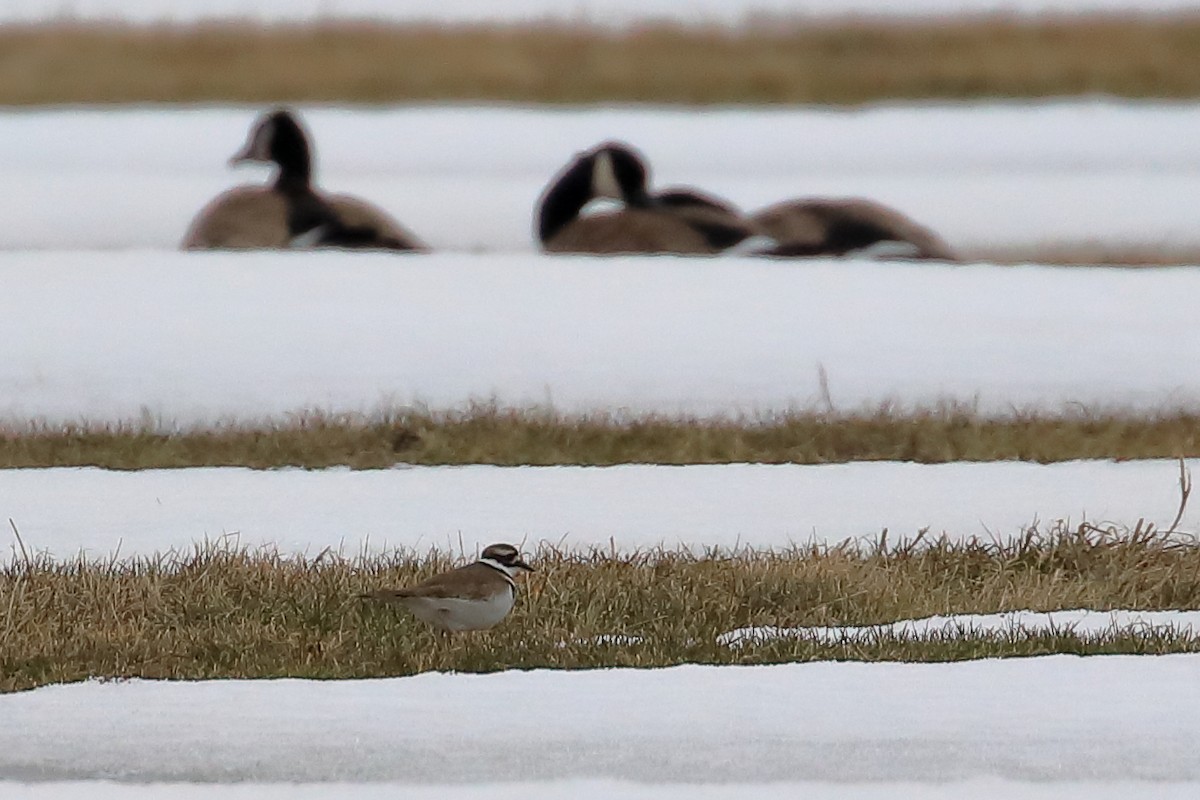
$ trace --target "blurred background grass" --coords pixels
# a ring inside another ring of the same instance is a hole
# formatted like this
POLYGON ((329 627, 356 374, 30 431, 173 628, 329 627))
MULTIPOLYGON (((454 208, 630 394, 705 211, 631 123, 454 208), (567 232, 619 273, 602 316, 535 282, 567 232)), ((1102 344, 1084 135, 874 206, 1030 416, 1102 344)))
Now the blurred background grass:
POLYGON ((731 29, 643 26, 623 31, 545 24, 530 26, 436 26, 327 22, 309 26, 253 26, 242 22, 166 28, 66 23, 0 26, 0 104, 217 103, 331 102, 361 104, 438 101, 479 101, 541 103, 769 104, 786 103, 858 104, 886 100, 954 100, 988 98, 1032 98, 1099 93, 1131 98, 1192 98, 1200 95, 1200 15, 1058 18, 978 18, 907 21, 777 21, 731 29))
POLYGON ((887 406, 855 413, 796 411, 754 417, 702 418, 608 414, 566 415, 546 409, 513 409, 480 404, 461 412, 400 409, 372 416, 300 414, 283 419, 166 431, 142 425, 9 423, 0 427, 0 468, 97 466, 116 470, 219 466, 375 469, 402 464, 437 465, 564 465, 772 463, 813 464, 889 460, 935 463, 1015 460, 1048 463, 1082 459, 1200 458, 1200 415, 1189 411, 1102 413, 1079 409, 988 417, 958 405, 924 409, 897 409, 887 406))

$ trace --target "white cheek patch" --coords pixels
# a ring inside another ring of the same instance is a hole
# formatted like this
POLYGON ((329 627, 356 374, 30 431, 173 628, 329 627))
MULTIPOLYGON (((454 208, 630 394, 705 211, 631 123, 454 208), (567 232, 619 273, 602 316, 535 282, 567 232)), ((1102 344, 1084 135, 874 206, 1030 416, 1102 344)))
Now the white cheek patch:
POLYGON ((231 162, 235 164, 248 161, 259 162, 270 162, 271 143, 275 132, 275 124, 273 120, 264 120, 251 129, 246 142, 242 149, 232 157, 231 162))
POLYGON ((618 200, 623 199, 623 192, 617 179, 610 154, 605 151, 596 156, 593 166, 592 179, 592 193, 594 197, 618 200))

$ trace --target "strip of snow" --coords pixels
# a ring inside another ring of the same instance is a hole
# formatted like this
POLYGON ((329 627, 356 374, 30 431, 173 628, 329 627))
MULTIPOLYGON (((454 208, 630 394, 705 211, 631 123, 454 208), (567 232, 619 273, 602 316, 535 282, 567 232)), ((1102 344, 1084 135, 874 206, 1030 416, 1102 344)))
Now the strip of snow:
POLYGON ((0 696, 0 778, 19 781, 105 779, 138 782, 396 781, 422 783, 620 779, 642 782, 959 781, 988 777, 1019 781, 1200 781, 1200 693, 1196 689, 1200 655, 1077 658, 1068 656, 943 664, 817 663, 751 667, 686 666, 654 670, 538 671, 485 674, 426 674, 400 679, 345 681, 88 682, 0 696))
MULTIPOLYGON (((688 184, 719 194, 750 210, 799 195, 865 196, 896 206, 966 250, 1067 240, 1155 247, 1200 245, 1191 203, 1200 179, 1200 151, 1190 145, 1200 124, 1199 104, 1090 101, 878 106, 855 110, 824 108, 554 108, 419 106, 363 110, 306 107, 302 112, 315 138, 320 185, 361 195, 383 206, 436 248, 458 251, 532 252, 533 206, 548 181, 577 152, 606 139, 625 139, 646 152, 657 185, 688 184)), ((213 196, 234 184, 265 182, 265 169, 226 167, 260 109, 81 109, 0 111, 0 174, 5 175, 0 249, 175 249, 195 213, 213 196)))
POLYGON ((141 23, 244 19, 272 22, 302 22, 326 19, 379 19, 400 22, 473 23, 486 22, 520 23, 544 21, 623 26, 639 22, 660 21, 696 25, 733 25, 765 15, 833 17, 854 16, 910 17, 974 14, 1082 14, 1102 12, 1148 13, 1197 9, 1197 0, 906 0, 902 4, 885 0, 606 0, 602 3, 583 0, 450 0, 434 4, 413 0, 157 0, 7 0, 0 12, 0 21, 119 20, 141 23))
POLYGON ((788 628, 766 627, 736 629, 717 638, 721 644, 734 647, 780 639, 805 639, 824 643, 869 642, 882 639, 927 640, 990 636, 1024 638, 1044 634, 1072 634, 1082 637, 1112 636, 1131 633, 1183 637, 1200 637, 1200 611, 1127 611, 1066 610, 1050 612, 1018 611, 995 614, 959 614, 897 621, 889 624, 862 626, 832 626, 788 628))
MULTIPOLYGON (((505 468, 484 466, 353 471, 201 469, 113 472, 94 469, 0 470, 0 520, 13 519, 27 547, 65 559, 83 551, 95 557, 189 550, 195 543, 229 534, 241 545, 316 555, 327 546, 351 556, 388 547, 435 548, 473 555, 493 541, 521 542, 528 551, 542 541, 573 549, 615 546, 622 551, 664 545, 778 548, 794 543, 875 540, 886 527, 893 541, 927 529, 954 539, 1014 537, 1037 519, 1045 531, 1056 519, 1134 526, 1141 517, 1161 527, 1169 525, 1179 504, 1178 465, 1169 461, 1059 463, 1055 465, 996 463, 928 465, 882 462, 819 466, 730 465, 673 467, 635 465, 606 468, 505 468)), ((1193 503, 1180 526, 1184 532, 1200 529, 1200 512, 1193 503)), ((1189 461, 1188 468, 1197 473, 1200 461, 1189 461)))
POLYGON ((104 421, 143 420, 169 428, 229 419, 251 422, 307 409, 356 412, 414 403, 456 409, 472 399, 577 412, 736 414, 822 407, 821 369, 835 408, 854 411, 892 400, 902 407, 956 401, 994 415, 1030 408, 1056 413, 1075 407, 1157 410, 1195 407, 1200 399, 1200 373, 1181 366, 1200 362, 1200 339, 1187 324, 1200 291, 1200 269, 1099 270, 815 262, 806 264, 670 258, 571 259, 540 256, 464 256, 401 257, 385 254, 12 253, 0 257, 1 418, 104 421))
POLYGON ((0 781, 0 795, 9 800, 58 800, 84 798, 91 800, 326 800, 333 797, 361 800, 447 800, 564 800, 743 800, 750 797, 762 800, 896 800, 960 800, 967 797, 977 800, 1121 800, 1152 796, 1157 800, 1192 800, 1200 794, 1200 784, 1175 782, 1020 782, 990 778, 942 783, 877 783, 861 784, 800 782, 778 782, 757 784, 637 783, 616 780, 586 779, 537 783, 523 782, 424 785, 395 783, 245 784, 137 784, 106 782, 74 782, 20 783, 0 781))

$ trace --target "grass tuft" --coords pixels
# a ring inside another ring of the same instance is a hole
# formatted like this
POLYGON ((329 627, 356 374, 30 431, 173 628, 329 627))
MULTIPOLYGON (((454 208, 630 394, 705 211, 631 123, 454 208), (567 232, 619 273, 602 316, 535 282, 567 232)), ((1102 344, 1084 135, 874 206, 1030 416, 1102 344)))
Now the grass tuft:
POLYGON ((32 554, 17 555, 0 572, 0 692, 88 678, 353 678, 405 675, 432 670, 488 671, 512 668, 654 667, 683 663, 744 664, 834 659, 934 661, 1054 653, 1139 653, 1200 652, 1200 639, 1152 631, 1081 637, 1066 631, 1028 636, 980 634, 923 641, 884 636, 871 641, 833 643, 807 639, 776 640, 730 648, 717 642, 722 633, 744 627, 863 625, 941 614, 1084 608, 1150 610, 1200 608, 1200 545, 1146 529, 1058 528, 1003 542, 931 540, 797 547, 781 551, 668 550, 567 552, 543 546, 533 557, 538 571, 527 577, 514 614, 492 631, 443 638, 396 607, 354 599, 360 592, 416 582, 456 563, 447 552, 400 552, 350 558, 326 551, 314 559, 209 545, 186 552, 120 560, 56 560, 32 554))

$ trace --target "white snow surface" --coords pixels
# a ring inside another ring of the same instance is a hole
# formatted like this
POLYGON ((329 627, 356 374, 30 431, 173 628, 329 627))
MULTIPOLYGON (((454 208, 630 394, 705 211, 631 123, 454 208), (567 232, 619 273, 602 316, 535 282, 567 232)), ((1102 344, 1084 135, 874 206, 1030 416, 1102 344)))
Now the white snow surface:
MULTIPOLYGON (((894 206, 937 231, 959 249, 1034 245, 1049 241, 1093 241, 1105 245, 1200 246, 1192 200, 1200 178, 1200 150, 1192 144, 1200 122, 1200 104, 1120 102, 1084 99, 1059 102, 877 106, 854 110, 823 108, 556 108, 420 106, 364 110, 301 108, 318 150, 318 183, 331 190, 354 193, 380 204, 438 250, 532 253, 533 207, 550 178, 578 152, 608 139, 625 139, 647 154, 656 186, 689 184, 725 197, 750 210, 799 196, 866 196, 894 206)), ((177 247, 192 217, 209 199, 233 184, 265 182, 266 170, 225 166, 261 109, 237 108, 86 110, 0 111, 0 174, 5 184, 0 249, 171 249, 177 247)))
POLYGON ((653 0, 503 0, 445 0, 436 4, 411 0, 8 0, 0 10, 0 21, 51 21, 63 19, 120 20, 140 23, 243 19, 271 22, 302 22, 326 19, 377 19, 401 22, 467 23, 478 22, 518 23, 544 21, 620 26, 646 22, 666 22, 695 25, 732 25, 767 16, 843 17, 848 16, 914 17, 983 14, 1082 14, 1102 12, 1141 13, 1196 10, 1197 0, 653 0))
POLYGON ((1154 635, 1200 638, 1200 611, 1134 611, 1124 610, 1102 611, 1079 609, 1052 612, 1018 611, 993 614, 958 614, 897 621, 889 624, 862 626, 827 626, 790 628, 768 627, 736 629, 719 637, 718 642, 732 647, 781 639, 809 639, 825 643, 868 642, 894 638, 908 640, 941 640, 975 636, 994 636, 1018 639, 1040 634, 1074 634, 1082 638, 1114 635, 1121 632, 1154 635))
POLYGON ((1200 374, 1185 365, 1200 363, 1200 329, 1189 323, 1200 291, 1200 268, 1134 270, 880 264, 849 262, 776 263, 753 259, 555 258, 544 256, 398 256, 379 254, 0 253, 1 419, 104 422, 142 420, 166 427, 279 418, 301 410, 364 413, 414 404, 454 410, 476 400, 514 407, 549 407, 564 413, 751 415, 812 408, 860 411, 888 402, 907 408, 953 401, 993 416, 1027 409, 1059 414, 1072 409, 1154 411, 1197 407, 1200 374))
MULTIPOLYGON (((198 469, 113 472, 94 469, 0 470, 0 518, 14 520, 28 549, 65 558, 82 551, 95 558, 191 549, 195 543, 231 536, 236 544, 315 556, 327 546, 348 556, 394 547, 435 548, 474 557, 485 545, 500 541, 522 543, 528 552, 542 541, 572 549, 615 547, 623 551, 656 546, 784 548, 793 543, 876 540, 886 527, 893 542, 927 528, 931 537, 1009 539, 1037 520, 1044 532, 1058 519, 1130 528, 1143 518, 1161 528, 1169 527, 1179 504, 1178 465, 1168 461, 1056 463, 996 463, 929 465, 884 462, 818 466, 731 465, 670 467, 635 465, 601 468, 420 467, 370 471, 198 469)), ((1194 502, 1177 530, 1193 534, 1200 526, 1194 502)), ((1194 474, 1200 461, 1187 464, 1194 474)))
POLYGON ((656 670, 534 671, 478 675, 429 673, 400 679, 342 681, 87 682, 0 696, 0 778, 24 782, 104 779, 137 782, 393 781, 407 783, 602 780, 678 783, 805 781, 828 782, 930 782, 982 780, 1069 782, 1150 781, 1200 782, 1200 691, 1195 684, 1200 655, 1148 657, 1052 657, 943 664, 817 663, 746 667, 683 666, 656 670))
POLYGON ((934 783, 878 782, 864 784, 801 782, 695 784, 642 783, 614 780, 586 779, 533 783, 523 782, 419 785, 381 782, 364 783, 284 784, 135 784, 111 782, 54 782, 32 783, 0 782, 0 795, 9 800, 63 800, 67 798, 94 800, 322 800, 329 798, 353 798, 357 800, 448 800, 620 800, 743 800, 748 797, 764 800, 896 800, 960 800, 968 797, 974 800, 1122 800, 1151 794, 1157 800, 1195 800, 1200 784, 1178 782, 1078 781, 1027 782, 985 778, 972 780, 934 783))

